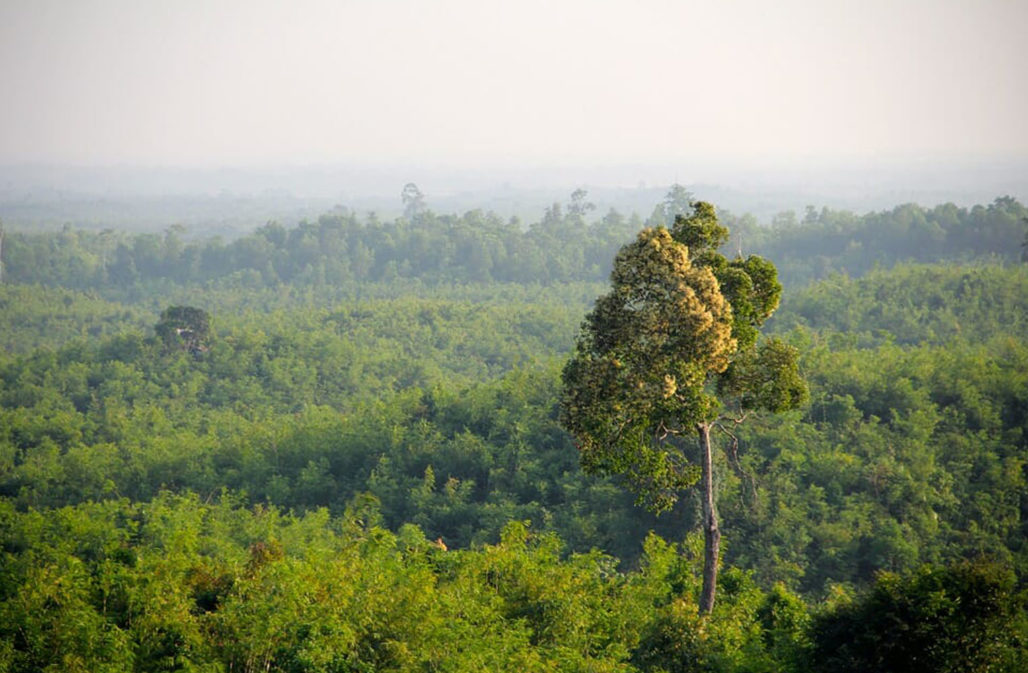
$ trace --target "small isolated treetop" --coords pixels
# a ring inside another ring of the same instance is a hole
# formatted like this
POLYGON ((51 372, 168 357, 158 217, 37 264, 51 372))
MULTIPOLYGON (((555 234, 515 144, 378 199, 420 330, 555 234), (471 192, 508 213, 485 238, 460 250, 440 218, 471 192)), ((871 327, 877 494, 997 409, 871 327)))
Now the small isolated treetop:
POLYGON ((405 184, 401 192, 401 199, 404 209, 404 217, 410 220, 414 220, 424 212, 426 208, 425 196, 413 182, 405 184))
POLYGON ((716 250, 728 237, 728 230, 718 223, 713 205, 698 201, 689 216, 678 216, 673 228, 644 228, 633 242, 623 247, 614 261, 610 292, 600 297, 584 321, 574 355, 563 370, 562 423, 578 440, 583 467, 590 472, 621 474, 641 501, 660 512, 675 503, 680 490, 696 482, 700 470, 686 460, 675 438, 695 434, 699 424, 713 423, 728 404, 739 412, 759 408, 777 412, 801 403, 807 391, 797 372, 795 349, 772 339, 757 347, 759 328, 778 306, 781 290, 774 265, 756 256, 728 260, 716 250))

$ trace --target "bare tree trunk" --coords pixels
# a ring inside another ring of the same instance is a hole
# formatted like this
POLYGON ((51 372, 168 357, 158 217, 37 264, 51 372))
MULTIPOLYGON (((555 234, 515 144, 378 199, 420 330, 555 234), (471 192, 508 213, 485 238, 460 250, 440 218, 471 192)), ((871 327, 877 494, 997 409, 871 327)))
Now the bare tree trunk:
POLYGON ((715 599, 716 585, 718 571, 720 544, 720 531, 718 526, 714 495, 711 437, 711 423, 699 423, 697 427, 700 437, 702 457, 702 524, 705 537, 703 582, 699 610, 701 614, 708 614, 712 611, 715 599))

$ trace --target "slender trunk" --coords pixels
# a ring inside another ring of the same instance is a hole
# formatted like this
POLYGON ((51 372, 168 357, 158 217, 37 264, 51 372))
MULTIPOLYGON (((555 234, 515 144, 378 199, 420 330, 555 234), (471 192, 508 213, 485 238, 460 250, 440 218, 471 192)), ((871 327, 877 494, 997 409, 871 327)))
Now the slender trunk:
POLYGON ((699 609, 701 614, 709 614, 714 606, 719 559, 720 537, 714 498, 711 434, 711 423, 701 423, 696 426, 700 436, 702 459, 702 524, 705 536, 703 582, 699 609))

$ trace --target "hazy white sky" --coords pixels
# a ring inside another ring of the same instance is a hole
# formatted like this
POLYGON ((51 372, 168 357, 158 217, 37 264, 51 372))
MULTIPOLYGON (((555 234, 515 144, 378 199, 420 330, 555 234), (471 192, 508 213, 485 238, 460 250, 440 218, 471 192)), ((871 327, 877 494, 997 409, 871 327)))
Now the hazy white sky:
POLYGON ((548 0, 377 0, 271 1, 255 0, 0 0, 0 163, 32 161, 82 164, 241 165, 284 163, 426 161, 451 163, 676 161, 687 156, 734 160, 834 157, 1028 156, 1028 0, 727 0, 548 0))

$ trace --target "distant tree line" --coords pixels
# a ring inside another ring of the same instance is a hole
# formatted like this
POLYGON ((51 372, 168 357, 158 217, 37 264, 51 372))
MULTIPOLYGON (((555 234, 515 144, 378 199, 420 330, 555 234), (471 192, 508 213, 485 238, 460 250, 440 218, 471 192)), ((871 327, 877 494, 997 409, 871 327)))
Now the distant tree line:
MULTIPOLYGON (((671 224, 675 214, 687 209, 692 195, 676 185, 646 220, 612 211, 588 222, 591 206, 582 190, 575 191, 569 204, 554 203, 539 221, 525 226, 517 219, 505 220, 494 213, 476 210, 460 215, 438 215, 427 209, 417 193, 406 194, 406 216, 387 222, 346 212, 330 213, 288 228, 272 221, 250 234, 226 243, 222 238, 186 241, 183 227, 173 226, 161 234, 74 230, 40 233, 7 231, 3 251, 4 282, 55 285, 71 288, 128 288, 138 284, 169 283, 190 285, 215 281, 251 288, 287 283, 310 286, 417 279, 429 284, 482 282, 547 283, 606 280, 615 252, 644 225, 671 224)), ((900 261, 972 260, 987 257, 1017 262, 1025 236, 1028 209, 1012 197, 1000 197, 987 206, 961 208, 949 203, 929 208, 911 204, 864 215, 810 207, 801 219, 791 212, 780 215, 768 226, 761 226, 751 217, 720 214, 734 235, 723 247, 724 254, 760 254, 776 264, 785 285, 796 285, 837 272, 860 276, 877 265, 888 267, 900 261)))
MULTIPOLYGON (((787 283, 792 284, 823 278, 832 273, 860 276, 877 266, 888 268, 901 261, 934 262, 950 260, 965 261, 987 258, 1009 262, 1018 262, 1020 242, 1028 233, 1028 209, 1013 197, 1005 196, 994 200, 991 204, 962 208, 949 203, 927 208, 912 204, 904 204, 887 211, 875 212, 859 216, 849 212, 809 207, 801 219, 790 212, 776 217, 769 229, 755 229, 751 225, 749 234, 743 234, 744 252, 756 252, 776 262, 787 283), (749 250, 749 236, 753 236, 754 250, 749 250)), ((739 224, 728 224, 734 232, 739 224)))

